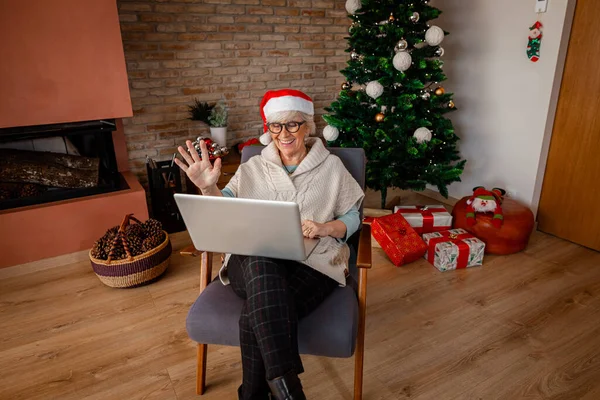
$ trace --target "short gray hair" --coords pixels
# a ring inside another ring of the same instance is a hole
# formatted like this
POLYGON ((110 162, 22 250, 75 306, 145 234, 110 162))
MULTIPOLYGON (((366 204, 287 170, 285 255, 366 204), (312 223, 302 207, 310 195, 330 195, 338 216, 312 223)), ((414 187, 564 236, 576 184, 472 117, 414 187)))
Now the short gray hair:
POLYGON ((316 132, 316 125, 314 121, 314 116, 303 112, 290 110, 291 111, 281 111, 274 113, 268 118, 267 123, 272 122, 288 122, 296 119, 299 117, 302 121, 306 122, 308 129, 308 136, 315 136, 316 132))

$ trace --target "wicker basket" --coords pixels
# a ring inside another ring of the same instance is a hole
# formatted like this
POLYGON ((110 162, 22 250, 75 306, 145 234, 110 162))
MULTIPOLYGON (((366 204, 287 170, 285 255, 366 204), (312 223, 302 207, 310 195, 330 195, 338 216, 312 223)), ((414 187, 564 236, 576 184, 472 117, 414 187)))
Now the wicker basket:
POLYGON ((172 251, 171 243, 167 232, 163 231, 165 235, 165 239, 160 245, 153 249, 137 256, 132 256, 126 239, 125 230, 131 220, 142 223, 130 214, 126 215, 113 242, 111 251, 107 260, 97 259, 91 255, 91 249, 89 255, 92 267, 99 279, 107 286, 118 288, 127 288, 136 287, 156 281, 166 270, 169 264, 172 251), (127 255, 127 259, 112 260, 113 249, 120 240, 127 255))

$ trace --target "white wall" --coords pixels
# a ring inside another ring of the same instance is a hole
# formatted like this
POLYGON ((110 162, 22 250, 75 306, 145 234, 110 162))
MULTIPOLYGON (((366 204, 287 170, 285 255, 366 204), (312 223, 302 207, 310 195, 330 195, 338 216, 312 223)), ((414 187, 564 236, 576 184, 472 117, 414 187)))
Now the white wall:
POLYGON ((460 140, 461 155, 468 160, 461 182, 453 184, 449 189, 450 195, 457 198, 470 194, 474 186, 501 187, 516 193, 516 198, 531 206, 536 213, 552 128, 574 7, 575 0, 549 0, 548 13, 542 14, 543 32, 540 60, 536 63, 529 61, 526 55, 529 27, 538 19, 534 9, 535 0, 435 0, 430 3, 444 11, 439 20, 431 21, 450 33, 442 44, 445 50, 444 69, 449 79, 444 84, 446 89, 455 93, 454 99, 458 110, 450 115, 460 140))

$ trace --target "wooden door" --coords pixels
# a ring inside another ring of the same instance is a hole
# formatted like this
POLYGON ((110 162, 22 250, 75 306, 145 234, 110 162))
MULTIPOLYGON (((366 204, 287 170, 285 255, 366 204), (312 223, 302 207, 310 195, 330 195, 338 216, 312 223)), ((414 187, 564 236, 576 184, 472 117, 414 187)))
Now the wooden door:
POLYGON ((538 215, 539 230, 600 251, 600 31, 597 27, 597 21, 600 14, 600 0, 578 0, 575 13, 557 111, 543 186, 538 215))

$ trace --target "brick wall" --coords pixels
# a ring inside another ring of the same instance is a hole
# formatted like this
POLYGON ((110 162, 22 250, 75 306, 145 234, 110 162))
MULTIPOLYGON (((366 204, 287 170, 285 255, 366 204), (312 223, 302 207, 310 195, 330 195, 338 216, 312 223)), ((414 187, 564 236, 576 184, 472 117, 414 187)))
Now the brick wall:
POLYGON ((118 0, 119 10, 134 116, 124 121, 131 168, 140 176, 141 181, 145 183, 145 156, 149 155, 158 160, 170 159, 177 146, 186 140, 208 132, 208 128, 197 122, 188 120, 187 107, 195 97, 203 101, 215 101, 225 97, 230 107, 228 134, 230 144, 239 142, 248 137, 258 137, 262 127, 258 105, 265 90, 289 87, 305 91, 315 102, 317 127, 325 126, 320 115, 324 112, 323 108, 336 98, 343 78, 339 70, 345 67, 347 59, 345 36, 350 22, 346 15, 344 0, 172 0, 136 1, 118 0))

